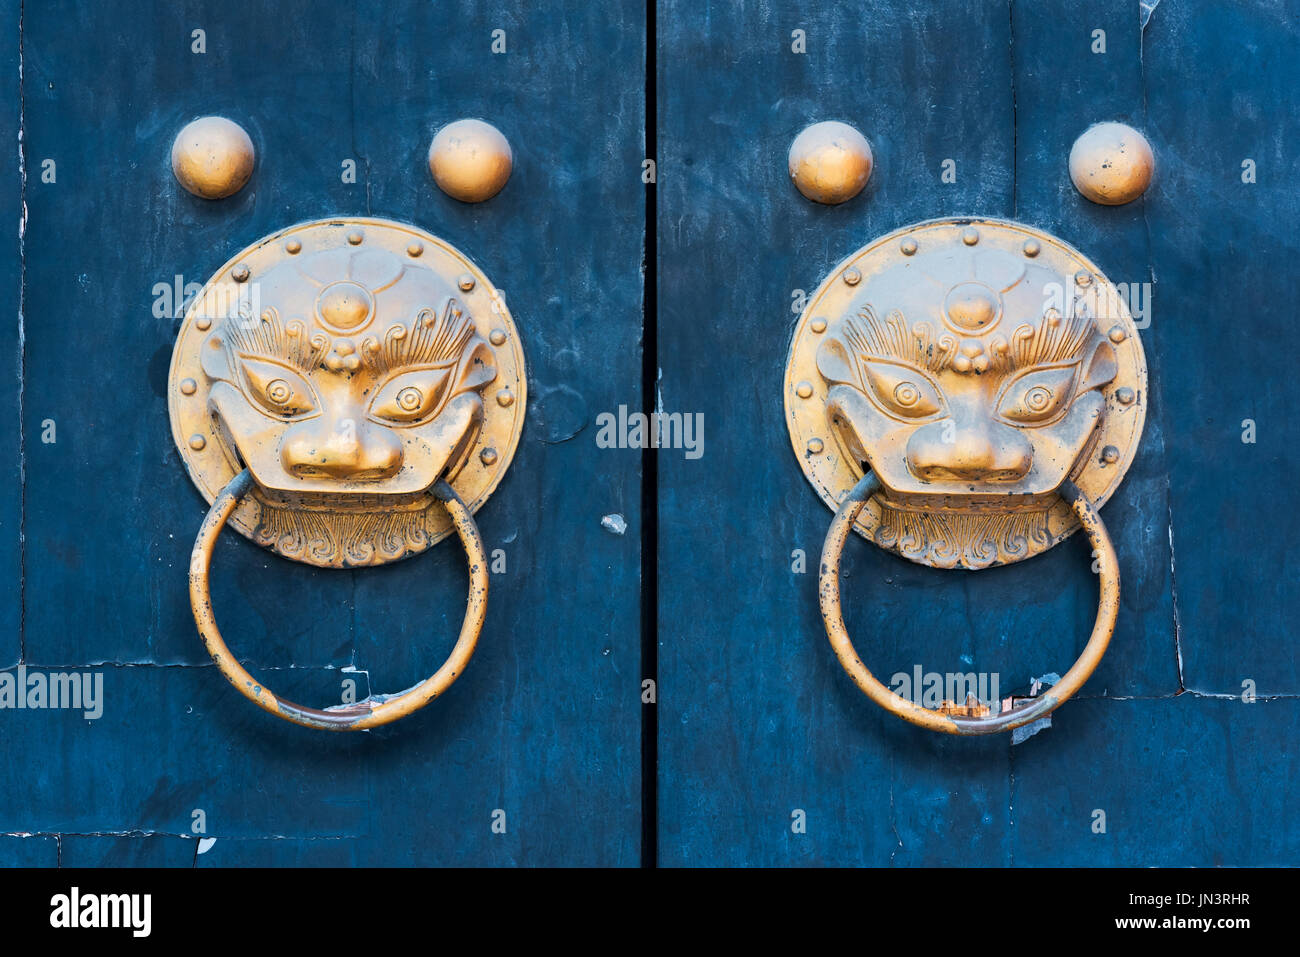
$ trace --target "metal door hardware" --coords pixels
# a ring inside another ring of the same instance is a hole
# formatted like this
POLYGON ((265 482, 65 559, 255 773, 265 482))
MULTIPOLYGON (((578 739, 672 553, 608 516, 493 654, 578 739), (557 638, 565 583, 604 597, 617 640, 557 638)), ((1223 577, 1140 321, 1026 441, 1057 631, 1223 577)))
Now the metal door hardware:
POLYGON ((1076 139, 1069 156, 1069 171, 1073 184, 1086 199, 1101 205, 1121 205, 1131 202, 1143 194, 1151 182, 1155 168, 1154 153, 1142 133, 1122 123, 1105 122, 1093 125, 1076 139))
POLYGON ((793 335, 783 390, 790 438, 805 475, 835 514, 824 545, 819 585, 821 611, 829 639, 842 665, 869 698, 912 723, 952 734, 981 734, 1016 728, 1049 713, 1081 687, 1097 665, 1112 635, 1119 604, 1118 559, 1097 510, 1117 488, 1133 459, 1146 415, 1146 365, 1138 333, 1123 298, 1094 264, 1058 238, 1016 222, 957 217, 920 223, 876 239, 841 263, 810 298, 793 335), (977 569, 1029 559, 1082 528, 1095 549, 1101 594, 1095 626, 1081 657, 1048 692, 996 713, 957 702, 931 711, 892 692, 872 675, 849 640, 841 611, 839 563, 850 529, 907 559, 934 567, 977 569))
POLYGON ((429 170, 440 189, 450 196, 465 203, 478 203, 492 198, 506 185, 513 168, 513 153, 505 136, 493 125, 477 119, 460 119, 440 129, 431 143, 428 155, 429 170))
POLYGON ((193 481, 212 505, 193 549, 190 571, 191 603, 199 632, 213 658, 231 683, 258 706, 296 724, 338 730, 372 728, 414 712, 447 689, 471 657, 484 619, 488 587, 486 555, 472 515, 498 486, 519 442, 526 402, 524 359, 514 321, 487 277, 453 246, 411 225, 370 218, 336 218, 296 225, 258 241, 222 265, 188 309, 173 352, 168 395, 173 437, 193 481), (303 707, 275 695, 247 672, 230 653, 215 623, 208 580, 214 542, 225 524, 286 558, 324 567, 376 566, 418 554, 455 531, 469 556, 470 588, 465 620, 450 658, 435 674, 406 692, 323 709, 303 707))
POLYGON ((793 183, 806 198, 825 205, 836 205, 846 202, 859 194, 869 180, 873 167, 873 154, 867 139, 854 127, 838 121, 824 121, 807 126, 793 141, 788 154, 788 170, 793 183))
POLYGON ((171 153, 172 171, 178 182, 191 194, 210 200, 226 198, 238 192, 251 177, 255 162, 255 152, 251 139, 243 128, 229 119, 219 116, 204 116, 186 125, 175 138, 171 153))

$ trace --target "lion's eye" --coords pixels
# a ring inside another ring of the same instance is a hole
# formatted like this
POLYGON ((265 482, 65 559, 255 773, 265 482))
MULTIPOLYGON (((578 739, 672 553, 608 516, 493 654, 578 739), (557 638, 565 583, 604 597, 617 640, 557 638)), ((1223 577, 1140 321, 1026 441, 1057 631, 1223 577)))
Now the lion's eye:
POLYGON ((912 419, 926 418, 939 412, 945 405, 937 387, 926 375, 915 368, 881 360, 863 360, 867 381, 874 393, 874 398, 886 411, 895 415, 912 419))
POLYGON ((1076 370, 1076 363, 1068 366, 1029 371, 1010 382, 1004 389, 998 405, 998 413, 1003 417, 1016 423, 1042 423, 1056 416, 1061 410, 1071 394, 1076 370))
POLYGON ((419 369, 398 374, 392 378, 380 389, 371 406, 371 415, 379 419, 398 424, 415 424, 425 419, 438 407, 449 376, 449 369, 419 369))
POLYGON ((276 361, 240 356, 240 362, 249 393, 265 410, 276 416, 297 417, 313 411, 316 407, 313 389, 300 374, 287 366, 276 361))

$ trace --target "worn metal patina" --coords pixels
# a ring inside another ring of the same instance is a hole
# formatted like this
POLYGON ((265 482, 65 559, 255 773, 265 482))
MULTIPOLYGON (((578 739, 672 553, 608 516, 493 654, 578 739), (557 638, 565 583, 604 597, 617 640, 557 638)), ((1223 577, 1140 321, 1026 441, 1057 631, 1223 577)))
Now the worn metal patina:
POLYGON ((233 121, 221 116, 205 116, 188 123, 176 136, 170 153, 173 175, 188 192, 205 199, 222 199, 234 195, 247 183, 254 169, 256 153, 251 139, 243 128, 233 121))
POLYGON ((862 511, 855 527, 867 538, 914 561, 938 567, 978 568, 1018 561, 1049 548, 1079 527, 1077 516, 1055 493, 1067 477, 1098 507, 1108 499, 1132 461, 1146 415, 1145 358, 1124 298, 1090 261, 1056 238, 1020 224, 994 220, 952 219, 917 224, 874 241, 840 264, 811 297, 795 331, 785 377, 786 418, 793 447, 809 480, 833 510, 870 465, 883 488, 862 511))
POLYGON ((1011 729, 1046 714, 1081 686, 1097 665, 1112 633, 1118 608, 1118 562, 1095 509, 1111 495, 1133 459, 1145 416, 1146 368, 1136 329, 1121 294, 1090 262, 1059 239, 1020 224, 998 220, 959 218, 920 223, 876 240, 841 264, 812 296, 795 332, 786 372, 785 398, 790 437, 807 477, 836 513, 822 556, 820 586, 823 620, 841 662, 869 697, 908 720, 936 730, 967 734, 1011 729), (944 568, 980 569, 1037 555, 1082 526, 1093 542, 1101 577, 1101 598, 1094 632, 1082 656, 1050 693, 997 715, 952 701, 936 712, 919 707, 878 684, 852 649, 841 615, 837 569, 849 528, 856 528, 873 542, 915 562, 944 568))
POLYGON ((218 271, 188 310, 173 355, 168 391, 173 435, 193 480, 213 504, 191 555, 190 600, 205 646, 232 684, 261 707, 297 724, 340 730, 374 727, 413 712, 454 682, 473 652, 484 618, 487 595, 486 556, 471 514, 490 495, 511 460, 522 428, 527 386, 517 333, 503 301, 472 263, 448 244, 411 226, 376 219, 334 219, 294 226, 247 248, 218 271), (211 608, 208 579, 214 542, 227 521, 257 542, 295 560, 332 568, 384 564, 422 551, 455 529, 469 556, 470 590, 464 625, 449 659, 433 676, 399 695, 374 698, 321 711, 281 700, 249 675, 227 649, 211 608))
POLYGON ((1129 203, 1141 196, 1149 186, 1155 171, 1154 152, 1141 132, 1123 123, 1105 122, 1091 126, 1075 140, 1069 156, 1069 170, 1072 182, 1084 197, 1096 204, 1114 206, 1129 203))
POLYGON ((859 194, 870 178, 874 161, 869 142, 857 129, 840 121, 824 121, 807 126, 792 142, 788 155, 788 169, 792 182, 807 199, 826 205, 836 205, 846 202, 859 194))
POLYGON ((483 504, 499 482, 517 447, 527 399, 522 348, 504 299, 465 256, 446 243, 414 227, 382 220, 341 218, 302 224, 267 237, 235 256, 213 276, 188 310, 174 350, 169 382, 169 402, 174 440, 194 482, 210 502, 246 466, 256 483, 230 519, 239 532, 291 559, 332 567, 380 564, 419 553, 452 532, 452 521, 427 491, 440 479, 448 481, 473 512, 483 504))
POLYGON ((431 143, 428 158, 430 172, 438 186, 448 195, 462 202, 471 203, 483 202, 497 195, 507 182, 513 169, 513 153, 506 137, 492 124, 473 118, 457 120, 440 129, 431 143))

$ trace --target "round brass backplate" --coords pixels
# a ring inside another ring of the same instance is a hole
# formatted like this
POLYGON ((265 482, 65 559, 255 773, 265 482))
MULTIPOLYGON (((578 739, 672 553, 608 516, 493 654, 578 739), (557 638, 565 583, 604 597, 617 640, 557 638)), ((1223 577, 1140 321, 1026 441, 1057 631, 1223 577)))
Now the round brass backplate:
POLYGON ((821 498, 833 511, 871 465, 883 486, 862 511, 854 528, 868 540, 921 564, 974 569, 1018 561, 1052 547, 1080 527, 1076 515, 1055 491, 1068 478, 1098 507, 1110 497, 1134 459, 1147 403, 1145 356, 1125 298, 1091 261, 1058 238, 1019 223, 983 218, 952 218, 919 223, 876 239, 842 262, 810 297, 793 333, 783 384, 788 433, 802 469, 821 498))
POLYGON ((229 521, 243 535, 285 556, 319 566, 344 567, 381 564, 419 553, 455 531, 444 507, 427 491, 438 479, 447 479, 472 512, 494 492, 516 451, 524 422, 527 393, 524 358, 517 330, 503 298, 480 269, 452 245, 414 226, 380 219, 343 217, 303 223, 267 236, 232 257, 211 278, 188 308, 175 345, 167 388, 173 438, 192 479, 209 503, 246 466, 255 483, 229 521))

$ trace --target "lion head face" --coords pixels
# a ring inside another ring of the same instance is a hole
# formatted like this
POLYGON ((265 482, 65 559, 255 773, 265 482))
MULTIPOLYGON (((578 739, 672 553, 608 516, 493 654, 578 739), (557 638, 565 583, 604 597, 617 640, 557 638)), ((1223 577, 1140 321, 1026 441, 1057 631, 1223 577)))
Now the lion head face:
POLYGON ((1093 441, 1106 405, 1100 389, 1116 376, 1116 353, 1092 315, 1084 291, 1093 279, 1086 273, 1064 278, 996 249, 977 251, 958 247, 927 268, 904 262, 873 277, 818 351, 818 368, 829 387, 827 412, 846 449, 880 476, 889 505, 906 509, 937 509, 994 513, 1045 501, 1070 474, 1093 441))
POLYGON ((454 476, 475 441, 485 413, 480 393, 496 376, 492 354, 450 286, 438 274, 379 249, 355 250, 344 247, 284 261, 240 291, 235 306, 212 330, 202 345, 202 367, 211 384, 208 402, 212 414, 268 500, 329 497, 340 508, 352 499, 370 508, 379 498, 391 505, 420 496, 437 480, 454 476))

